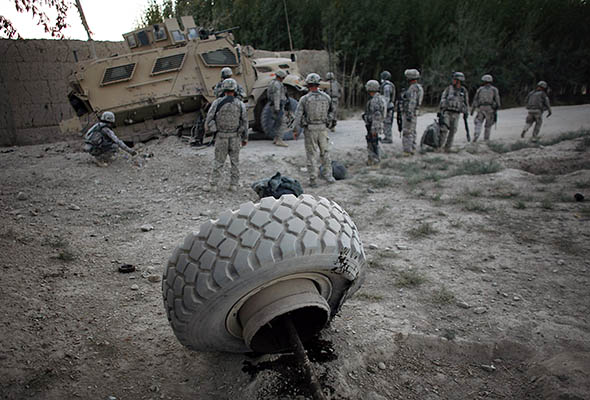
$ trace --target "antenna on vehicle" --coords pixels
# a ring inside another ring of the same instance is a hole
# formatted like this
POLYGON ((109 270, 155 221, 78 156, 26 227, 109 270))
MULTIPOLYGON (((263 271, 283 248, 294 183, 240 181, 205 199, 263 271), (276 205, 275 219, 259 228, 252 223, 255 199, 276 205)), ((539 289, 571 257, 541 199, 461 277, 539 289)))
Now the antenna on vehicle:
POLYGON ((75 0, 75 5, 78 10, 81 20, 83 26, 88 36, 88 41, 90 44, 91 53, 93 58, 97 60, 97 57, 95 45, 93 40, 91 36, 91 32, 88 26, 87 21, 84 14, 80 0, 75 0))
POLYGON ((286 18, 288 34, 290 49, 291 52, 293 52, 293 46, 291 34, 287 8, 286 1, 287 0, 283 0, 284 9, 286 18))

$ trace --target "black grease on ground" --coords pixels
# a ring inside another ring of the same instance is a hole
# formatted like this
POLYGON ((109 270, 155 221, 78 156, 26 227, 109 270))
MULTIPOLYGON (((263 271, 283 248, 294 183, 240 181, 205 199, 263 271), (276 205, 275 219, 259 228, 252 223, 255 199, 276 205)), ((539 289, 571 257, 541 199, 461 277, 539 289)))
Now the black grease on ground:
MULTIPOLYGON (((243 362, 242 371, 249 375, 252 382, 260 372, 269 370, 279 375, 272 388, 266 387, 259 395, 259 399, 292 397, 303 396, 307 398, 311 398, 312 394, 304 373, 301 369, 294 354, 285 354, 272 361, 264 361, 257 363, 253 363, 247 360, 243 362)), ((304 344, 308 356, 311 362, 319 364, 336 360, 338 357, 334 350, 333 344, 327 340, 323 340, 318 337, 314 337, 304 344)), ((329 385, 328 378, 325 374, 318 377, 321 386, 324 390, 328 389, 332 396, 335 390, 329 385)), ((256 356, 252 352, 248 356, 256 356)))

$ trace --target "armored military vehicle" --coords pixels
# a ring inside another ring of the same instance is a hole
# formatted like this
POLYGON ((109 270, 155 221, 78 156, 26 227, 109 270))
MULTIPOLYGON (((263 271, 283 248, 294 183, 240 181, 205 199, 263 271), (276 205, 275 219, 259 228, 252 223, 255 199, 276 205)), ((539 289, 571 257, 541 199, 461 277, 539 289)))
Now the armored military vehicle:
POLYGON ((294 54, 289 58, 266 58, 254 59, 254 49, 249 46, 242 47, 234 42, 232 31, 236 28, 213 32, 196 25, 192 17, 185 16, 179 21, 172 19, 124 34, 124 40, 129 49, 129 53, 80 62, 70 77, 69 101, 78 116, 110 110, 116 115, 117 134, 124 140, 133 142, 144 141, 161 134, 180 134, 192 132, 193 142, 199 144, 208 141, 204 136, 204 120, 209 106, 215 99, 213 88, 220 79, 222 67, 230 67, 233 71, 233 77, 247 92, 246 103, 251 127, 268 135, 269 124, 265 122, 270 114, 270 108, 267 104, 266 89, 279 68, 289 73, 284 81, 289 93, 291 107, 293 111, 297 100, 305 91, 304 82, 301 78, 294 54))

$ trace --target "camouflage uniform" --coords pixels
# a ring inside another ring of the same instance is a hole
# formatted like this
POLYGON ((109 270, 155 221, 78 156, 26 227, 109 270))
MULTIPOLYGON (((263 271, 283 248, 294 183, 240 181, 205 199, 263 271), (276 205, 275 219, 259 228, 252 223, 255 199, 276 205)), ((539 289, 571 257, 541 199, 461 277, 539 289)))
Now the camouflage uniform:
POLYGON ((423 88, 419 83, 415 82, 406 90, 402 93, 401 97, 403 118, 402 121, 402 144, 403 152, 407 154, 414 154, 416 147, 416 136, 417 114, 418 110, 422 103, 424 94, 423 88))
POLYGON ((295 130, 304 129, 304 136, 307 161, 307 167, 311 185, 315 186, 318 173, 318 169, 316 165, 316 154, 318 150, 325 177, 329 181, 334 181, 331 162, 329 154, 329 139, 327 127, 333 118, 332 102, 330 96, 320 91, 308 93, 300 99, 295 115, 295 130))
POLYGON ((522 132, 521 137, 523 137, 534 122, 535 125, 533 131, 533 141, 538 138, 543 121, 543 113, 546 109, 550 116, 552 112, 549 99, 545 91, 541 89, 532 90, 527 96, 526 103, 526 109, 528 110, 528 114, 526 118, 526 122, 522 132))
POLYGON ((500 107, 500 98, 498 89, 494 86, 488 83, 478 88, 474 97, 472 105, 472 114, 477 108, 477 114, 474 120, 474 137, 473 142, 477 141, 480 135, 483 123, 485 119, 484 141, 488 141, 490 137, 491 128, 496 121, 494 114, 500 107))
POLYGON ((220 105, 228 97, 224 96, 215 100, 212 104, 208 111, 205 123, 207 131, 212 132, 216 132, 215 147, 215 162, 211 176, 210 183, 212 187, 216 186, 220 179, 221 170, 228 155, 229 155, 231 165, 230 180, 230 188, 235 188, 239 182, 239 154, 241 142, 247 142, 248 138, 248 120, 246 108, 244 103, 238 99, 232 96, 233 100, 220 105))
POLYGON ((335 126, 336 126, 337 122, 339 107, 339 100, 342 94, 342 89, 340 84, 334 79, 329 79, 330 84, 326 91, 326 93, 330 96, 333 113, 333 117, 331 123, 331 127, 332 131, 335 126))
POLYGON ((136 152, 130 148, 121 140, 117 137, 113 130, 109 128, 108 124, 104 122, 97 122, 85 134, 86 143, 83 149, 96 158, 97 161, 102 162, 110 162, 119 148, 132 155, 136 154, 136 152), (99 137, 91 143, 89 139, 95 131, 101 132, 99 137))
POLYGON ((386 102, 387 106, 387 112, 384 121, 384 135, 385 137, 383 141, 385 143, 393 143, 392 136, 392 127, 394 115, 394 104, 396 96, 396 90, 395 86, 391 81, 387 80, 382 80, 380 88, 380 93, 384 98, 386 102))
POLYGON ((387 112, 385 98, 380 93, 376 92, 367 102, 365 112, 363 116, 368 131, 366 138, 367 142, 368 158, 367 165, 373 165, 378 164, 380 161, 379 137, 383 132, 383 122, 387 112))
POLYGON ((444 146, 445 151, 449 151, 452 145, 453 139, 458 127, 459 118, 461 113, 468 114, 469 112, 469 99, 467 90, 462 86, 458 88, 453 85, 449 85, 442 93, 440 104, 440 108, 442 112, 441 131, 441 148, 444 146))
POLYGON ((273 112, 273 118, 272 135, 275 139, 282 131, 283 119, 285 107, 288 100, 285 86, 283 84, 279 79, 275 78, 270 84, 267 90, 267 97, 273 112))
MULTIPOLYGON (((222 86, 224 79, 223 79, 217 83, 214 88, 214 94, 216 98, 218 98, 223 97, 224 93, 222 86)), ((245 90, 242 86, 238 84, 237 87, 236 93, 236 97, 243 101, 247 97, 246 94, 245 90)))

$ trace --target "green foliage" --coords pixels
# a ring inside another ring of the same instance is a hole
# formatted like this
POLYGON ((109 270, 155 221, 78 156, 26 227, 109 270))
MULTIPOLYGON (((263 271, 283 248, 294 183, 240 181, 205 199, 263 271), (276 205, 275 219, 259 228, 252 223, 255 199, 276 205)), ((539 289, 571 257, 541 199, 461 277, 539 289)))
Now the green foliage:
POLYGON ((455 168, 455 169, 449 176, 471 175, 475 175, 488 174, 495 173, 502 170, 502 166, 494 160, 487 161, 479 160, 467 160, 455 168))
POLYGON ((514 204, 514 208, 517 209, 526 209, 526 203, 524 201, 520 200, 514 204))
POLYGON ((420 225, 409 230, 408 229, 408 233, 413 239, 424 238, 430 236, 437 233, 438 231, 433 227, 431 223, 421 223, 420 225))
POLYGON ((451 304, 455 299, 454 293, 444 286, 442 286, 433 292, 431 298, 432 303, 442 305, 451 304))

